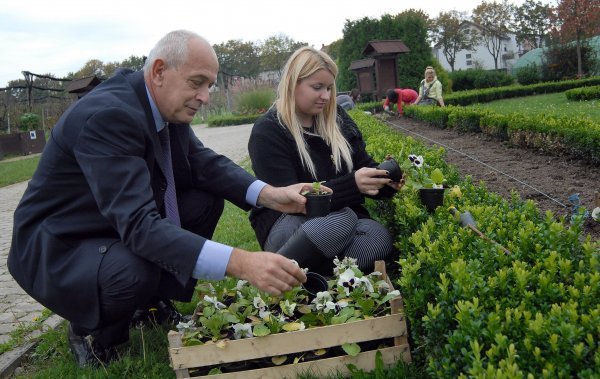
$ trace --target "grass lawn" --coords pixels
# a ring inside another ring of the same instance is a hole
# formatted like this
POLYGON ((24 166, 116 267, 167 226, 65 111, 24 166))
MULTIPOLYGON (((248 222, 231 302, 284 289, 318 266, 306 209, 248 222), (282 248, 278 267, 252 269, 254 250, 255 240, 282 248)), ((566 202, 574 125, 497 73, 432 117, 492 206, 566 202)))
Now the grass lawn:
MULTIPOLYGON (((95 369, 87 368, 82 369, 76 365, 67 343, 66 334, 66 323, 57 329, 48 331, 40 339, 31 356, 27 358, 24 365, 25 369, 18 374, 16 378, 54 378, 58 379, 71 378, 142 378, 153 379, 174 378, 175 374, 169 364, 167 334, 168 328, 160 326, 140 329, 131 329, 130 341, 119 348, 121 359, 107 366, 95 369)), ((213 240, 252 251, 261 250, 248 220, 248 213, 226 201, 224 212, 216 228, 213 240)), ((413 365, 408 366, 400 361, 397 365, 388 369, 378 368, 372 373, 357 372, 352 375, 353 378, 424 378, 424 372, 413 365)), ((178 309, 185 314, 193 314, 198 299, 194 298, 190 303, 177 303, 178 309)), ((249 170, 248 160, 241 165, 249 170)), ((343 378, 338 375, 330 378, 343 378)), ((19 161, 6 163, 12 165, 19 161)), ((25 180, 29 178, 24 172, 25 180)))
POLYGON ((40 156, 8 161, 0 161, 0 187, 3 187, 30 179, 38 164, 40 156))
POLYGON ((488 109, 500 113, 512 113, 539 114, 569 117, 575 117, 586 116, 600 125, 600 100, 588 101, 568 101, 564 92, 550 94, 515 98, 496 101, 484 104, 478 104, 472 106, 484 109, 488 109))

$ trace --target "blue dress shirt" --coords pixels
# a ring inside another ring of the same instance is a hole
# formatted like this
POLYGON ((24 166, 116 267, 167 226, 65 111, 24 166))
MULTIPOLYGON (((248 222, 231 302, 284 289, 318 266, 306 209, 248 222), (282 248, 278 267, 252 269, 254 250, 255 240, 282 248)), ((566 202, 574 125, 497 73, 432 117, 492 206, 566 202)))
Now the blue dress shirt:
MULTIPOLYGON (((192 273, 192 277, 198 279, 219 280, 224 278, 227 265, 234 248, 211 240, 207 240, 201 249, 199 256, 194 269, 192 273)), ((257 202, 259 194, 266 184, 260 180, 256 180, 251 184, 247 190, 245 199, 247 203, 253 206, 257 206, 257 202)), ((147 86, 146 89, 157 131, 158 133, 164 128, 166 124, 160 113, 149 92, 147 86)))

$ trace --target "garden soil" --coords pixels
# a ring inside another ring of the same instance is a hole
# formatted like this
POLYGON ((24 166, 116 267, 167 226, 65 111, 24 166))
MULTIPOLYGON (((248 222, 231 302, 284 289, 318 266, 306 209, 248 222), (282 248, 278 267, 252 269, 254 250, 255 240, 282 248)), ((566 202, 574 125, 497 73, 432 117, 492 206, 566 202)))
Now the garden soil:
MULTIPOLYGON (((428 146, 437 145, 444 147, 447 152, 447 162, 457 168, 462 175, 470 175, 476 183, 484 181, 488 189, 499 194, 505 198, 509 198, 512 191, 517 191, 523 199, 530 199, 536 202, 541 211, 551 210, 557 217, 564 216, 569 220, 572 212, 572 205, 568 199, 572 194, 579 193, 580 204, 591 212, 594 207, 594 191, 600 191, 600 167, 571 157, 549 155, 535 150, 515 147, 506 141, 500 141, 482 133, 462 132, 451 129, 441 129, 424 122, 404 117, 380 116, 392 127, 401 133, 422 141, 428 146)), ((584 224, 584 234, 590 234, 594 240, 600 240, 600 224, 588 217, 584 224)))

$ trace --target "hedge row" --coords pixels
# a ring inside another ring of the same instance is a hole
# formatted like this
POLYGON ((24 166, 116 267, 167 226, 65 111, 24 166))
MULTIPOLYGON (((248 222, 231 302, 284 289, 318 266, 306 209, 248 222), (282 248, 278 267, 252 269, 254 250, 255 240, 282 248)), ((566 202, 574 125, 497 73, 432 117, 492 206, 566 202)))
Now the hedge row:
POLYGON ((213 116, 208 118, 207 123, 209 127, 226 126, 246 124, 253 124, 262 114, 256 114, 254 115, 244 115, 238 116, 234 115, 218 116, 213 116))
MULTIPOLYGON (((429 215, 418 200, 417 194, 409 191, 400 192, 391 202, 368 203, 378 210, 381 220, 394 231, 396 245, 400 252, 401 276, 397 282, 404 298, 405 310, 410 322, 411 350, 417 364, 425 365, 430 376, 440 378, 511 378, 534 377, 596 378, 600 376, 600 243, 581 236, 582 213, 575 217, 571 226, 549 214, 542 215, 532 201, 523 201, 516 195, 506 200, 486 189, 484 185, 474 186, 468 178, 461 182, 452 174, 449 178, 460 185, 462 195, 447 192, 444 206, 429 215), (510 254, 504 253, 501 248, 461 226, 447 210, 450 205, 473 214, 479 230, 509 250, 510 254)), ((446 173, 455 170, 443 162, 444 151, 428 149, 418 142, 393 131, 380 122, 362 112, 351 112, 363 132, 369 150, 377 160, 392 152, 401 162, 414 152, 424 155, 426 163, 440 167, 446 173)))
POLYGON ((513 144, 518 146, 537 149, 556 155, 569 154, 580 159, 595 163, 600 163, 600 124, 582 116, 578 117, 564 117, 540 115, 531 115, 519 113, 507 114, 502 114, 487 110, 476 108, 455 106, 439 107, 423 107, 411 106, 405 108, 404 115, 410 117, 429 122, 441 128, 452 127, 459 130, 480 131, 504 140, 510 140, 513 144))
POLYGON ((568 100, 575 101, 597 100, 600 99, 600 86, 594 86, 590 87, 586 87, 576 88, 566 91, 565 95, 568 100))
MULTIPOLYGON (((562 92, 572 89, 582 87, 596 86, 600 85, 600 77, 591 77, 593 78, 540 83, 528 85, 515 85, 474 90, 456 92, 444 96, 444 101, 446 105, 460 105, 464 106, 479 103, 484 103, 502 99, 551 93, 562 92)), ((379 112, 383 110, 382 105, 383 101, 377 102, 361 103, 356 107, 364 111, 379 112)))
POLYGON ((563 92, 567 90, 580 87, 600 85, 600 77, 594 77, 585 79, 560 81, 556 82, 547 82, 528 85, 515 85, 466 91, 456 92, 443 97, 446 105, 460 105, 464 106, 479 103, 484 103, 502 99, 550 93, 563 92))

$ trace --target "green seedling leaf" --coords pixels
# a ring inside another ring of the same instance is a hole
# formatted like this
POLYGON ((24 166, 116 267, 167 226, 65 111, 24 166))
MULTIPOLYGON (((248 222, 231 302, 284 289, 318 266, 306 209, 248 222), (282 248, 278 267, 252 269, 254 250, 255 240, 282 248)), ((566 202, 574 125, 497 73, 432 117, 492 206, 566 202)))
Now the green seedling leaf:
POLYGON ((342 349, 349 355, 354 357, 358 355, 359 354, 361 350, 359 345, 355 343, 346 343, 342 345, 342 349))
POLYGON ((275 356, 271 358, 272 363, 277 366, 282 365, 287 360, 287 356, 286 355, 282 355, 280 356, 275 356))
POLYGON ((253 327, 253 335, 257 337, 262 337, 271 334, 271 332, 270 328, 263 324, 260 324, 253 327))
POLYGON ((444 177, 444 176, 441 170, 437 168, 433 170, 431 174, 431 179, 434 183, 438 185, 443 183, 444 177))

